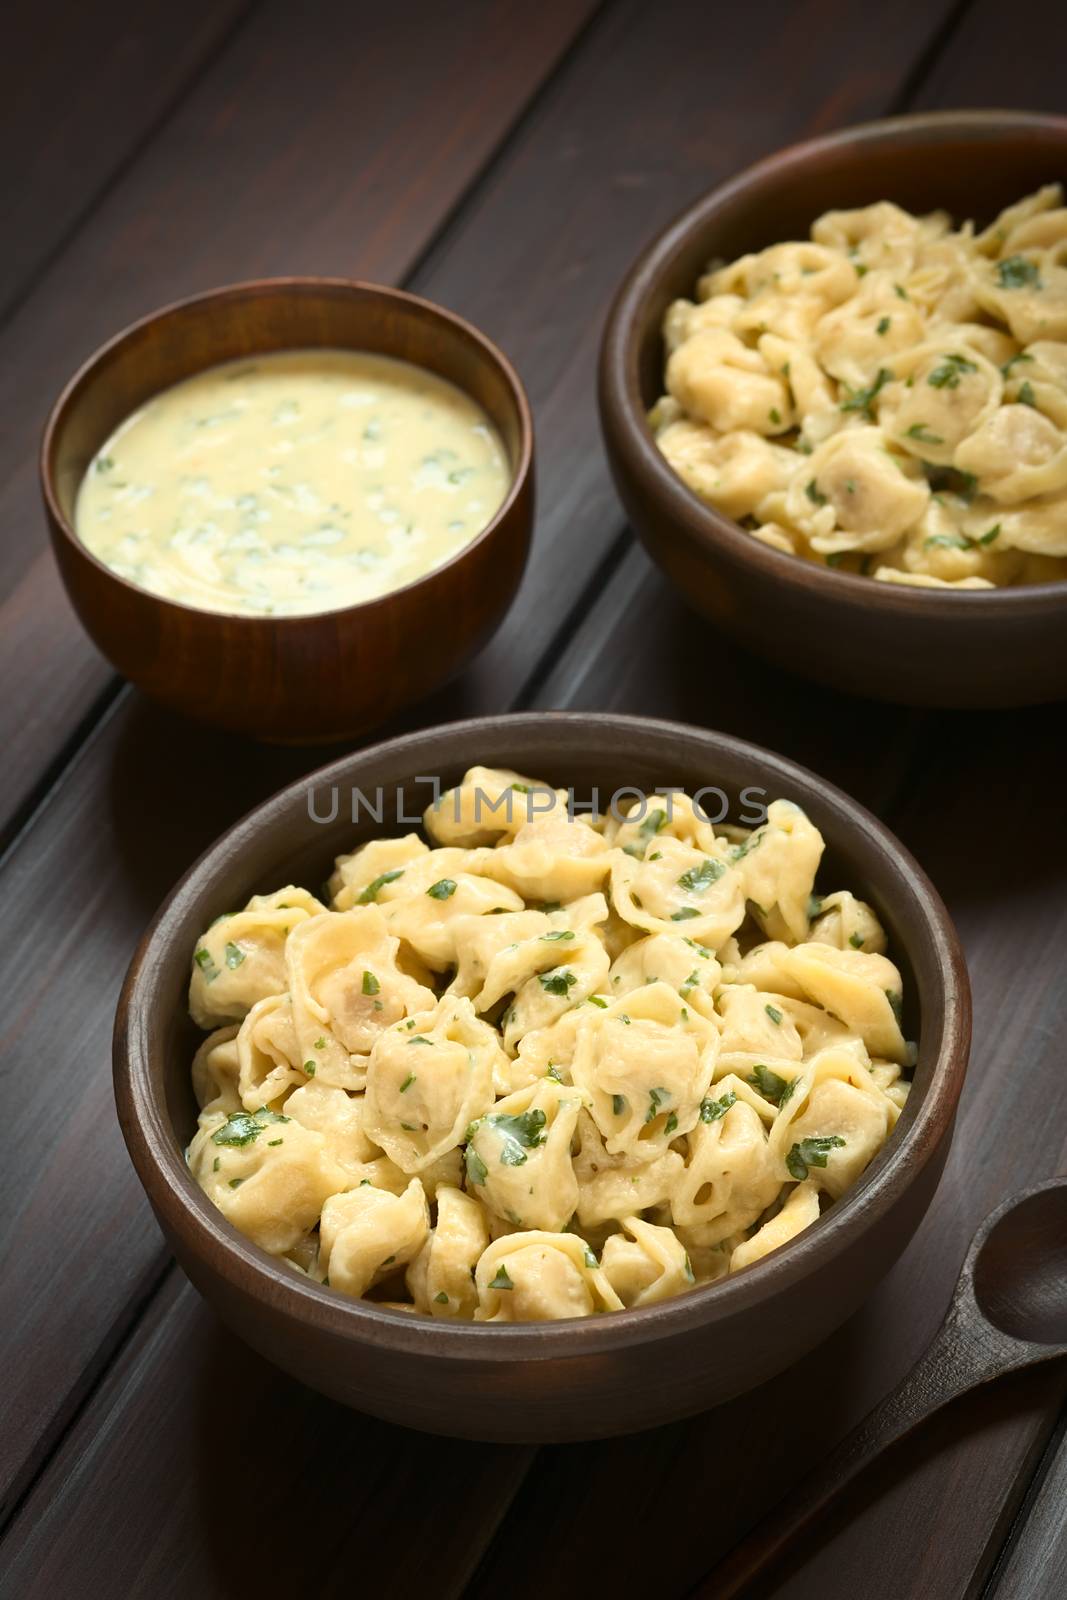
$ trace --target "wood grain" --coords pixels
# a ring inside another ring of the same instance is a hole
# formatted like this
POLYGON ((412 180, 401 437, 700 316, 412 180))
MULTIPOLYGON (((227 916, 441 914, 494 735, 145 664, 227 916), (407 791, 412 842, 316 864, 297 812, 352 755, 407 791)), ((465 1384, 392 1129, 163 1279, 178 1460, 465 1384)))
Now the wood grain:
POLYGON ((13 0, 5 7, 3 51, 0 63, 6 135, 0 149, 0 212, 5 222, 5 248, 0 258, 0 318, 47 268, 50 259, 99 200, 106 187, 194 81, 199 70, 251 8, 249 0, 190 0, 181 6, 146 6, 137 0, 97 0, 92 6, 43 4, 38 0, 13 0))
POLYGON ((0 335, 0 520, 7 531, 0 552, 0 663, 7 691, 0 706, 0 741, 5 751, 0 825, 26 804, 61 749, 110 686, 110 670, 88 642, 71 611, 47 552, 35 457, 44 416, 72 369, 125 323, 174 298, 239 279, 284 273, 356 276, 393 282, 406 277, 595 7, 595 0, 551 0, 530 9, 519 0, 468 0, 446 7, 418 0, 399 10, 321 0, 310 28, 287 0, 270 0, 233 39, 92 213, 44 280, 0 335), (33 649, 23 648, 29 619, 33 649))
POLYGON ((1013 1600, 1019 1596, 1057 1596, 1067 1592, 1067 1519, 1063 1516, 1067 1501, 1067 1449, 1065 1445, 1066 1412, 1061 1419, 1035 1485, 1032 1502, 1026 1507, 1012 1533, 1002 1564, 994 1574, 991 1591, 997 1600, 1013 1600))
MULTIPOLYGON (((474 196, 408 284, 476 321, 520 367, 534 403, 543 458, 541 531, 505 639, 492 646, 449 698, 451 706, 485 710, 501 705, 500 685, 531 676, 555 638, 569 602, 591 584, 618 529, 618 512, 602 455, 591 393, 600 322, 623 267, 643 241, 686 201, 744 163, 803 132, 884 111, 949 9, 949 0, 899 4, 889 46, 841 0, 810 0, 783 13, 774 0, 731 11, 622 1, 605 14, 535 105, 474 196), (752 117, 750 81, 789 83, 752 117), (679 36, 703 71, 679 72, 679 36), (831 27, 838 54, 828 52, 819 34, 831 27)), ((450 182, 484 148, 471 137, 455 152, 420 104, 396 123, 383 21, 358 45, 371 91, 356 103, 348 87, 346 21, 286 43, 280 4, 265 12, 203 82, 57 269, 56 298, 41 303, 0 366, 0 421, 16 407, 5 399, 4 369, 42 370, 29 395, 20 384, 17 416, 40 416, 72 360, 132 314, 208 281, 276 271, 354 272, 398 281, 410 272, 417 248, 411 229, 442 217, 433 164, 445 162, 450 182), (274 116, 302 132, 283 152, 263 161, 275 101, 274 116), (377 127, 390 128, 390 183, 372 137, 377 127), (133 258, 139 263, 135 284, 115 263, 133 258), (89 308, 80 297, 87 285, 100 287, 89 308)), ((106 682, 106 672, 79 630, 59 589, 33 572, 40 530, 25 426, 13 435, 11 484, 0 488, 0 517, 20 534, 8 553, 13 613, 23 609, 22 585, 35 585, 54 665, 43 687, 24 656, 0 657, 15 702, 33 698, 38 711, 32 727, 0 716, 13 800, 30 794, 68 727, 59 716, 83 717, 106 682)), ((537 36, 515 18, 536 16, 541 34, 580 11, 559 1, 532 11, 513 0, 489 8, 501 41, 494 57, 492 110, 522 97, 515 79, 538 63, 537 36)), ((451 24, 441 19, 405 34, 406 105, 419 101, 419 75, 457 49, 451 24)), ((452 90, 471 118, 460 57, 452 90)))
POLYGON ((306 1594, 329 1600, 368 1591, 447 1597, 460 1595, 481 1547, 508 1507, 534 1451, 420 1438, 337 1407, 283 1376, 222 1330, 177 1269, 173 1269, 123 1359, 72 1432, 63 1452, 38 1484, 5 1547, 0 1595, 15 1600, 72 1595, 130 1600, 188 1600, 189 1595, 306 1594), (76 1527, 67 1514, 68 1496, 75 1496, 88 1521, 76 1527), (151 1521, 130 1514, 134 1503, 153 1508, 151 1521), (174 1376, 164 1391, 158 1385, 161 1370, 174 1376), (417 1448, 419 1488, 409 1465, 417 1448))
MULTIPOLYGON (((909 1367, 937 1323, 973 1221, 1001 1192, 1064 1165, 1062 1068, 1054 1048, 1063 1027, 1064 862, 1055 797, 1041 786, 1063 744, 1056 716, 921 723, 822 691, 801 693, 715 643, 629 561, 614 573, 621 529, 597 445, 589 376, 606 293, 628 252, 672 210, 735 164, 796 134, 888 108, 950 9, 900 5, 888 31, 834 0, 777 11, 767 3, 704 16, 682 50, 657 8, 617 5, 565 64, 415 280, 483 324, 524 367, 539 414, 546 512, 532 578, 502 642, 427 717, 509 702, 618 704, 718 725, 764 740, 840 779, 891 816, 949 896, 972 956, 979 1039, 953 1163, 932 1217, 876 1298, 829 1345, 747 1403, 633 1440, 543 1452, 470 1592, 532 1594, 543 1569, 514 1555, 539 1549, 547 1524, 575 1585, 677 1594, 701 1577, 722 1548, 909 1367), (779 87, 753 115, 754 75, 779 87), (621 1517, 640 1537, 615 1539, 621 1517)), ((11 942, 3 1043, 15 1066, 5 1200, 11 1305, 0 1348, 20 1378, 5 1469, 23 1484, 119 1345, 162 1267, 157 1238, 114 1129, 105 1061, 113 997, 133 939, 175 873, 240 809, 314 761, 194 733, 125 693, 83 750, 2 870, 11 926, 33 926, 33 963, 11 942), (75 1018, 76 1049, 56 1049, 55 1016, 75 1018)), ((191 1483, 212 1484, 202 1444, 218 1440, 218 1405, 233 1403, 235 1432, 264 1470, 235 1474, 258 1527, 302 1517, 304 1479, 341 1500, 321 1581, 334 1593, 367 1558, 369 1520, 426 1594, 457 1592, 528 1463, 503 1452, 480 1477, 468 1458, 407 1435, 344 1433, 352 1425, 276 1375, 251 1377, 193 1299, 171 1280, 17 1518, 7 1545, 24 1584, 55 1547, 51 1592, 224 1594, 241 1581, 216 1541, 196 1542, 203 1515, 191 1483), (196 1444, 186 1398, 215 1405, 196 1444), (429 1557, 455 1522, 438 1590, 429 1557), (284 1449, 268 1448, 273 1404, 284 1449)), ((21 795, 39 779, 106 682, 32 557, 35 504, 27 439, 64 366, 144 290, 142 305, 230 260, 316 265, 362 237, 398 277, 417 258, 424 214, 442 215, 432 191, 410 200, 420 144, 397 170, 411 181, 400 199, 353 155, 319 175, 312 159, 352 117, 334 29, 320 44, 326 80, 284 111, 301 136, 263 163, 264 122, 245 97, 308 67, 285 59, 280 5, 263 35, 244 34, 213 75, 214 99, 195 94, 93 221, 55 273, 65 293, 26 307, 0 373, 0 413, 17 424, 19 441, 0 495, 17 587, 0 619, 32 648, 49 640, 45 681, 3 651, 10 703, 19 707, 6 777, 21 795), (223 135, 236 116, 240 156, 223 135)), ((1049 1432, 1059 1398, 1042 1375, 996 1391, 941 1422, 864 1484, 778 1593, 964 1596, 991 1567, 1024 1480, 1049 1432)), ((981 1, 942 45, 926 88, 941 103, 1003 100, 1003 7, 981 1)), ((1051 105, 1058 90, 1063 21, 1033 0, 1012 8, 1012 29, 1049 44, 1027 62, 1026 101, 1051 105)), ((468 171, 492 147, 468 126, 468 171)))
MULTIPOLYGON (((10 533, 0 557, 0 590, 13 583, 0 612, 2 643, 26 647, 11 658, 3 705, 6 814, 45 776, 112 680, 77 628, 44 551, 19 573, 19 561, 38 540, 34 454, 42 411, 72 360, 127 316, 204 281, 304 265, 388 277, 407 272, 591 8, 553 0, 520 37, 517 5, 470 0, 446 13, 427 1, 393 20, 328 1, 319 29, 304 28, 297 10, 278 4, 263 11, 201 82, 0 339, 0 411, 11 447, 0 498, 10 533), (467 90, 485 50, 494 52, 494 72, 475 101, 467 90), (402 47, 406 89, 402 110, 397 110, 394 65, 402 47), (300 132, 280 149, 270 130, 283 124, 300 132), (353 95, 353 60, 366 78, 364 93, 353 95)), ((55 1117, 56 1080, 38 1075, 40 1102, 22 1102, 28 1165, 76 1222, 71 1238, 98 1259, 93 1273, 80 1275, 59 1312, 68 1336, 53 1342, 52 1274, 31 1248, 37 1203, 12 1163, 5 1163, 0 1188, 9 1200, 0 1248, 8 1259, 6 1328, 22 1350, 52 1351, 52 1375, 14 1395, 0 1453, 0 1498, 9 1502, 87 1389, 159 1268, 159 1243, 117 1138, 107 1070, 111 1013, 128 954, 159 896, 228 818, 315 762, 315 755, 235 747, 119 698, 77 758, 56 810, 47 804, 2 875, 25 888, 52 852, 44 837, 63 814, 77 888, 74 913, 34 932, 50 955, 24 1001, 7 1012, 3 1029, 9 1048, 27 1063, 53 1054, 39 1001, 61 970, 80 1015, 77 1054, 66 1063, 63 1118, 55 1117), (94 1148, 120 1185, 99 1185, 94 1148), (219 777, 243 774, 219 809, 219 777), (85 1170, 95 1173, 83 1205, 76 1198, 85 1170), (109 954, 103 947, 105 926, 119 934, 109 954)), ((3 958, 23 965, 13 944, 3 958)))
MULTIPOLYGON (((658 12, 632 4, 613 11, 572 58, 491 172, 462 219, 416 276, 416 286, 473 315, 519 361, 540 411, 550 510, 536 572, 509 623, 510 650, 450 701, 454 715, 479 693, 505 705, 518 692, 559 622, 559 590, 571 593, 595 567, 611 496, 596 447, 591 378, 597 321, 625 253, 672 208, 729 166, 819 120, 821 107, 839 79, 834 60, 807 43, 800 14, 784 33, 770 28, 767 4, 731 17, 724 40, 711 16, 696 24, 720 78, 677 78, 673 34, 658 12), (808 53, 796 94, 757 127, 745 115, 749 92, 735 65, 774 75, 796 52, 808 53), (675 132, 681 113, 695 119, 698 132, 679 160, 675 132), (560 215, 586 218, 580 238, 561 238, 560 215), (617 109, 641 98, 642 119, 619 119, 617 109), (551 551, 567 542, 564 569, 551 551)), ((16 1112, 35 1140, 30 1170, 7 1169, 17 1208, 12 1243, 22 1347, 39 1344, 53 1314, 47 1283, 31 1254, 17 1248, 38 1208, 61 1202, 63 1187, 37 1181, 74 1147, 102 1175, 75 1215, 71 1247, 102 1251, 97 1277, 80 1282, 68 1311, 81 1336, 49 1349, 20 1399, 5 1466, 14 1478, 61 1423, 116 1339, 127 1305, 158 1271, 155 1236, 111 1126, 110 1090, 102 1071, 117 982, 134 940, 166 885, 207 841, 246 806, 313 761, 244 747, 236 762, 232 746, 122 698, 11 861, 36 907, 47 906, 42 870, 78 887, 81 933, 95 929, 91 953, 56 907, 56 930, 39 929, 52 954, 39 971, 54 1004, 79 1006, 83 1059, 99 1064, 66 1087, 78 1103, 64 1127, 49 1126, 56 1085, 44 1082, 16 1112), (164 807, 169 826, 149 836, 143 821, 164 807), (158 797, 158 773, 166 771, 167 792, 158 797)), ((117 194, 95 219, 87 268, 90 282, 102 276, 131 223, 126 210, 155 176, 179 209, 188 204, 203 146, 192 123, 210 84, 206 79, 175 122, 194 145, 183 152, 171 130, 133 175, 133 197, 117 194)), ((868 34, 844 0, 831 6, 843 47, 865 63, 854 99, 834 106, 841 118, 881 109, 929 36, 934 14, 915 3, 904 9, 891 54, 868 34)), ((277 15, 270 12, 270 34, 244 33, 244 87, 230 61, 221 97, 228 104, 262 95, 280 70, 277 15)), ((28 1059, 48 1046, 45 1016, 28 1008, 11 1020, 10 1043, 28 1059)), ((176 270, 151 238, 141 241, 139 290, 176 270)), ((341 114, 327 91, 300 148, 306 160, 341 114)), ((56 655, 63 656, 66 633, 53 633, 56 655)), ((216 242, 216 260, 233 243, 216 242)))

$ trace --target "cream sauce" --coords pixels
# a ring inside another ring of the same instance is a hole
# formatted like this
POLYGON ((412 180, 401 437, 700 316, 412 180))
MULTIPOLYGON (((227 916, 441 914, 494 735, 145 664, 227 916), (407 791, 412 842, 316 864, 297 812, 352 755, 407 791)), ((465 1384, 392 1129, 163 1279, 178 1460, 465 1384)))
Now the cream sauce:
POLYGON ((495 515, 509 490, 511 474, 501 441, 482 409, 462 391, 429 371, 390 357, 342 350, 285 351, 215 366, 161 393, 122 423, 91 462, 76 502, 76 530, 84 545, 115 572, 146 590, 197 608, 228 613, 291 614, 335 610, 393 591, 436 568, 475 538, 495 515))

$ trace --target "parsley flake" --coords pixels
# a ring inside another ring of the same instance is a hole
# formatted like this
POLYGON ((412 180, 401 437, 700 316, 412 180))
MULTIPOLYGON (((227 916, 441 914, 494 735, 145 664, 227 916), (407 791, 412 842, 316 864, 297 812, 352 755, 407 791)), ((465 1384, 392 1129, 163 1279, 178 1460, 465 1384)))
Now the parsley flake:
POLYGON ((359 896, 357 903, 362 905, 375 902, 380 891, 383 887, 397 880, 403 873, 403 869, 396 869, 382 873, 367 885, 359 896))
POLYGON ((811 1167, 826 1168, 828 1155, 832 1149, 844 1147, 846 1141, 839 1135, 806 1137, 792 1146, 786 1158, 785 1164, 791 1176, 802 1182, 807 1176, 811 1167))
POLYGON ((701 1122, 711 1124, 724 1117, 737 1100, 736 1092, 729 1091, 718 1099, 706 1098, 702 1101, 699 1112, 701 1122))

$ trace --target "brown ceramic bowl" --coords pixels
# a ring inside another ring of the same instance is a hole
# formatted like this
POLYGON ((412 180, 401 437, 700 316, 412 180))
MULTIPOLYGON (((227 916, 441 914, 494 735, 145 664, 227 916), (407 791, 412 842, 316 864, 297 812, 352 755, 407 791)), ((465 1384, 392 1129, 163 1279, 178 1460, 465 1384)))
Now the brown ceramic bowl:
POLYGON ((755 1386, 800 1357, 849 1316, 905 1247, 930 1203, 946 1158, 970 1043, 970 997, 964 961, 943 904, 915 862, 872 815, 801 767, 741 741, 681 725, 612 715, 548 713, 475 719, 395 739, 346 757, 277 795, 244 819, 204 855, 166 902, 132 962, 117 1012, 114 1059, 118 1113, 132 1158, 168 1241, 189 1276, 226 1322, 262 1354, 305 1382, 358 1409, 423 1430, 491 1440, 559 1440, 620 1434, 692 1414, 755 1386), (878 907, 904 978, 906 1033, 920 1042, 913 1091, 893 1137, 851 1192, 791 1245, 727 1280, 645 1309, 544 1325, 455 1324, 386 1309, 321 1288, 260 1251, 229 1226, 189 1176, 182 1153, 196 1126, 189 1065, 199 1036, 185 1013, 190 956, 202 927, 252 893, 291 882, 319 885, 339 852, 372 835, 407 829, 429 799, 426 776, 450 784, 474 763, 505 764, 584 794, 598 785, 602 807, 620 785, 720 786, 735 804, 746 785, 799 801, 822 831, 828 846, 819 884, 852 887, 878 907), (384 793, 385 822, 351 825, 351 790, 384 793), (309 793, 317 816, 338 812, 330 823, 309 820, 309 793))
POLYGON ((41 453, 41 480, 55 554, 70 599, 89 635, 120 673, 167 706, 209 724, 278 742, 321 742, 352 735, 379 724, 459 671, 488 639, 508 609, 524 569, 533 517, 533 428, 522 382, 502 353, 466 321, 434 304, 394 289, 334 279, 292 278, 252 282, 215 291, 166 307, 125 330, 94 354, 67 384, 48 420, 41 453), (408 360, 455 383, 482 406, 503 438, 514 478, 507 498, 487 528, 445 564, 401 589, 352 607, 309 615, 272 617, 236 616, 200 610, 145 592, 109 570, 80 543, 72 526, 77 491, 93 454, 122 420, 159 391, 214 364, 270 351, 313 347, 367 350, 408 360))
POLYGON ((826 683, 889 701, 939 706, 1002 707, 1056 700, 1067 696, 1067 582, 970 592, 912 589, 816 566, 764 545, 689 490, 660 454, 646 421, 646 412, 663 391, 664 354, 660 331, 664 311, 677 296, 689 296, 710 259, 728 260, 783 240, 805 238, 813 221, 827 209, 857 207, 887 198, 918 214, 941 208, 983 226, 1003 207, 1046 183, 1067 180, 1067 118, 1014 112, 978 111, 904 116, 849 129, 787 149, 758 163, 692 206, 646 248, 623 283, 607 320, 600 356, 599 391, 602 425, 613 473, 628 514, 650 552, 687 599, 729 635, 777 664, 826 683))

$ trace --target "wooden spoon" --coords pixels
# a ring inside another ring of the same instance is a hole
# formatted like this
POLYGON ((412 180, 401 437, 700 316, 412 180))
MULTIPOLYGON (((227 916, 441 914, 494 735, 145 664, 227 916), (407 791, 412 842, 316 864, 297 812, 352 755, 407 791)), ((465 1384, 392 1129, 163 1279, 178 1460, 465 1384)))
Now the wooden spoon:
POLYGON ((788 1544, 817 1518, 838 1493, 884 1450, 956 1396, 1002 1375, 1067 1354, 1067 1177, 1060 1177, 1015 1195, 984 1220, 971 1243, 951 1303, 936 1337, 910 1373, 804 1481, 793 1494, 772 1510, 724 1559, 692 1593, 707 1600, 732 1600, 779 1558, 788 1544))

